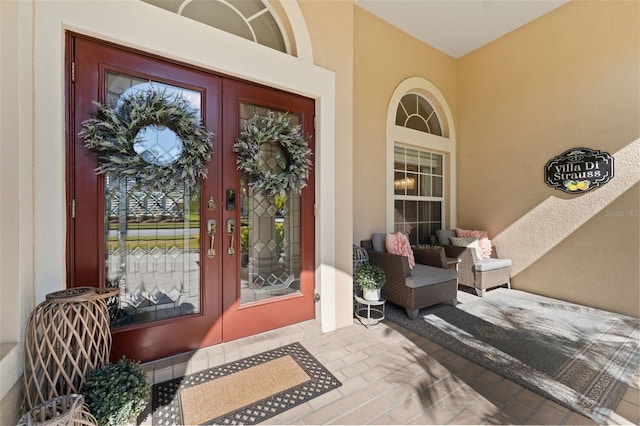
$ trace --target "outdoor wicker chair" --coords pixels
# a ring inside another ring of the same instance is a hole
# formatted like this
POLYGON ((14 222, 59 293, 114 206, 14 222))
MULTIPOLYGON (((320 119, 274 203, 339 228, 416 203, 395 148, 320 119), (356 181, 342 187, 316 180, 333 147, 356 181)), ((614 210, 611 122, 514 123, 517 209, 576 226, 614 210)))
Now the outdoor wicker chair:
POLYGON ((496 246, 492 246, 492 251, 491 258, 487 259, 480 259, 477 254, 474 248, 451 245, 448 238, 456 236, 455 230, 440 230, 436 232, 438 241, 444 248, 447 258, 459 258, 458 269, 458 283, 468 287, 474 288, 477 295, 481 297, 485 294, 486 290, 506 285, 510 290, 511 286, 510 277, 512 263, 511 259, 499 258, 496 246))
POLYGON ((382 290, 382 295, 388 301, 405 308, 409 318, 413 320, 418 319, 419 309, 441 303, 446 303, 455 306, 457 302, 457 271, 448 268, 443 248, 418 248, 413 251, 416 264, 413 270, 409 269, 407 257, 380 251, 373 250, 373 244, 371 240, 363 240, 360 245, 367 250, 370 264, 378 266, 384 270, 386 278, 386 283, 382 290))

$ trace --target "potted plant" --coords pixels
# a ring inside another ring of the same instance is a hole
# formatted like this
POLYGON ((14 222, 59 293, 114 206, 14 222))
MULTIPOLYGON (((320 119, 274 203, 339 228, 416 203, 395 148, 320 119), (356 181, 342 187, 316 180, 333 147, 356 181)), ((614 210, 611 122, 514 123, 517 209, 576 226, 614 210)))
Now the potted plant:
POLYGON ((92 371, 82 392, 91 413, 96 419, 99 426, 116 426, 131 423, 135 424, 135 420, 149 402, 150 384, 147 374, 137 361, 127 359, 123 356, 117 363, 109 363, 103 367, 92 371))
POLYGON ((363 299, 373 301, 380 300, 380 290, 386 282, 386 277, 384 271, 379 267, 374 265, 366 264, 361 266, 355 277, 356 283, 363 291, 363 299))

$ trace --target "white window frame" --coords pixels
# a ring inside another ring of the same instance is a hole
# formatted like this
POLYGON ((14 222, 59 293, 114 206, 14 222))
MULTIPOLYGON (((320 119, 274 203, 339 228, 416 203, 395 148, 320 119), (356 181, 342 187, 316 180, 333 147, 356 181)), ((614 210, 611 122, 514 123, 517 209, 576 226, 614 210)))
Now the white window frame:
MULTIPOLYGON (((447 164, 446 156, 442 153, 431 150, 419 148, 401 143, 394 143, 394 152, 396 147, 418 151, 422 153, 427 153, 440 155, 443 157, 442 164, 442 196, 412 195, 399 195, 395 193, 395 172, 399 170, 395 166, 395 159, 393 167, 394 175, 393 179, 394 181, 393 202, 394 210, 393 231, 396 232, 395 209, 395 202, 400 200, 403 201, 430 202, 441 202, 440 221, 443 224, 447 223, 444 219, 445 214, 446 194, 445 190, 447 182, 446 176, 447 174, 447 164)), ((429 241, 418 241, 418 243, 429 243, 429 241)), ((405 171, 407 164, 405 159, 405 171)))
POLYGON ((403 81, 396 87, 388 105, 386 133, 386 232, 394 232, 395 215, 394 168, 394 148, 396 144, 424 151, 436 152, 444 155, 443 167, 445 192, 442 207, 442 219, 443 227, 452 228, 456 226, 456 136, 452 113, 444 96, 434 84, 424 78, 412 77, 403 81), (416 93, 426 98, 436 110, 440 119, 444 136, 439 136, 396 125, 396 111, 402 97, 409 93, 416 93), (445 217, 446 206, 449 210, 449 217, 445 217))

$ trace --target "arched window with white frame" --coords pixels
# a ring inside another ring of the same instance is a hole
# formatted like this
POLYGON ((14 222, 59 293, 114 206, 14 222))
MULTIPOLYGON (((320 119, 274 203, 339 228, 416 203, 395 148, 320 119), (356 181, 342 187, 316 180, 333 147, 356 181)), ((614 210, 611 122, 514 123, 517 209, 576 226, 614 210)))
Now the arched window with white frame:
POLYGON ((387 126, 387 232, 406 232, 412 245, 430 243, 437 230, 455 227, 455 135, 451 113, 444 97, 436 87, 428 81, 420 78, 412 78, 402 82, 395 91, 389 104, 387 126))
POLYGON ((291 54, 291 46, 277 14, 273 12, 269 2, 261 0, 141 0, 147 3, 157 6, 166 10, 238 36, 254 42, 286 53, 291 54))

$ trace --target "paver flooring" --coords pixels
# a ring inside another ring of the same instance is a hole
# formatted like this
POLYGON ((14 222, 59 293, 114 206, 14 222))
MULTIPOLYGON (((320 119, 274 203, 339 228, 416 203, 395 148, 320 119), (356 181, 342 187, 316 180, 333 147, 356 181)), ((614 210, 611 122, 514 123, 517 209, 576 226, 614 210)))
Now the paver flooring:
MULTIPOLYGON (((323 334, 317 321, 309 321, 146 365, 151 378, 156 383, 196 371, 229 362, 267 350, 298 341, 342 382, 341 387, 267 420, 264 424, 358 424, 535 424, 554 425, 558 424, 583 425, 595 424, 592 420, 541 396, 416 334, 388 321, 366 328, 355 319, 353 325, 323 334)), ((611 424, 640 424, 640 372, 636 371, 633 381, 617 408, 611 424)), ((144 424, 151 424, 148 417, 144 424)))

